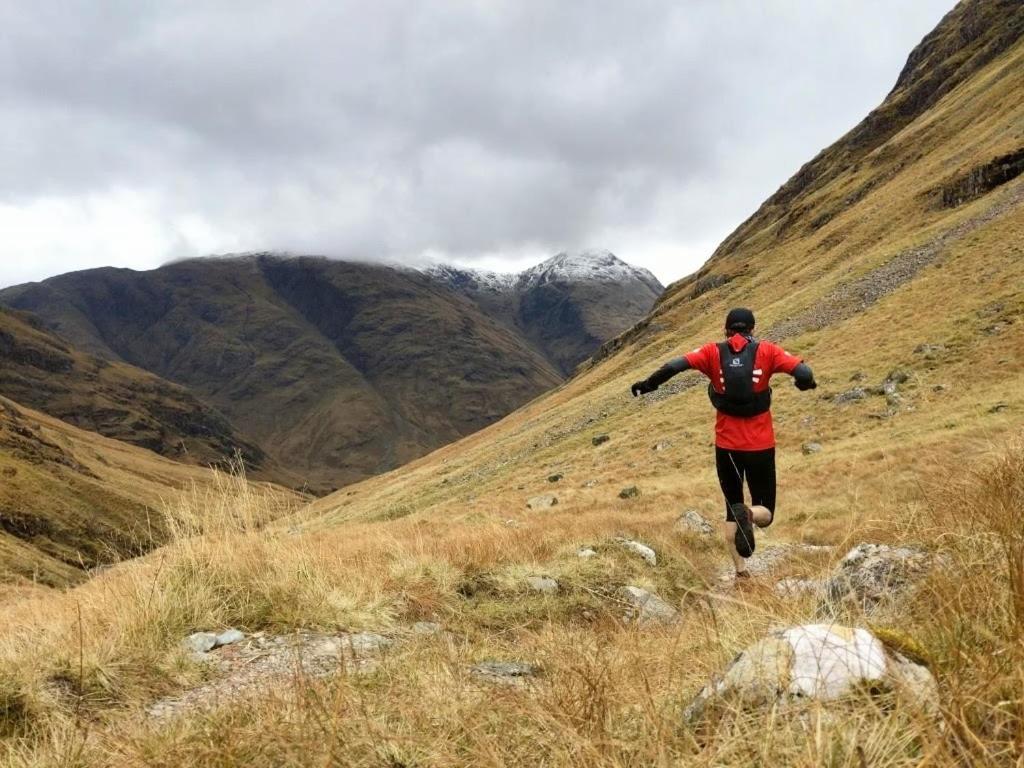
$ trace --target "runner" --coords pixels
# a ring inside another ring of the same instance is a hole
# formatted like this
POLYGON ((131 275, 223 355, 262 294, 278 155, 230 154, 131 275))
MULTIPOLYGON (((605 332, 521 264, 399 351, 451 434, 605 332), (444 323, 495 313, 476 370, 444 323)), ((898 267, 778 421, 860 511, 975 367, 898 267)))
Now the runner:
POLYGON ((725 325, 726 341, 708 343, 682 357, 672 359, 645 380, 634 383, 630 389, 634 397, 654 391, 676 374, 693 368, 711 379, 707 391, 716 411, 716 468, 726 505, 726 541, 739 578, 749 577, 744 561, 755 551, 754 525, 765 528, 773 522, 776 505, 775 439, 771 414, 771 377, 775 372, 793 375, 797 389, 803 391, 817 388, 812 371, 802 360, 769 341, 755 339, 753 335, 755 320, 753 311, 738 307, 727 314, 725 325), (749 487, 751 505, 744 504, 744 479, 749 487))

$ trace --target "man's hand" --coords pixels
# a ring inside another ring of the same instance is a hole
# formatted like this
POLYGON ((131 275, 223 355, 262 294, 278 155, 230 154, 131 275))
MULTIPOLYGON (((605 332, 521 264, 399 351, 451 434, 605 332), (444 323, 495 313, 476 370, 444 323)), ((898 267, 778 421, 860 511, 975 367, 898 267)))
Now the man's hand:
POLYGON ((818 385, 816 381, 813 378, 809 380, 799 379, 795 380, 795 385, 798 390, 802 391, 806 391, 816 389, 818 385))
POLYGON ((654 391, 658 389, 658 386, 649 384, 645 379, 634 383, 631 387, 631 392, 634 397, 654 391))

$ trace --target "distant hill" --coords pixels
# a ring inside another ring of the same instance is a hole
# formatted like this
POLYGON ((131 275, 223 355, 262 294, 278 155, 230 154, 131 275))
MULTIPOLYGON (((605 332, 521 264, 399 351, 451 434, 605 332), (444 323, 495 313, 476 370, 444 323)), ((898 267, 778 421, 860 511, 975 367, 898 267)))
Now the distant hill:
POLYGON ((265 468, 267 458, 263 451, 239 435, 225 417, 183 388, 133 366, 96 357, 75 350, 67 342, 44 329, 37 318, 0 308, 0 394, 28 407, 44 411, 78 427, 139 446, 176 460, 200 465, 221 464, 238 453, 256 473, 265 468))
POLYGON ((93 356, 141 368, 184 387, 222 412, 229 423, 285 471, 280 479, 303 482, 320 493, 394 467, 493 422, 561 381, 563 375, 607 338, 641 318, 656 298, 657 281, 609 256, 557 258, 518 278, 506 310, 434 273, 377 265, 262 254, 185 261, 147 272, 105 268, 74 273, 0 291, 0 303, 36 314, 47 328, 93 356))

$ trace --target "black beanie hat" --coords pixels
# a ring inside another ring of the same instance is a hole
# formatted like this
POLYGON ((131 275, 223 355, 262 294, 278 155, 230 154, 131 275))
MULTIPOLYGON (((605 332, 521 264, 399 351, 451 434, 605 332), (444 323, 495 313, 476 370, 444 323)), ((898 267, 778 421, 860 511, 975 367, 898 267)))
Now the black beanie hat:
POLYGON ((729 311, 725 323, 725 329, 742 332, 749 332, 755 327, 755 318, 753 313, 750 309, 744 308, 734 308, 729 311))

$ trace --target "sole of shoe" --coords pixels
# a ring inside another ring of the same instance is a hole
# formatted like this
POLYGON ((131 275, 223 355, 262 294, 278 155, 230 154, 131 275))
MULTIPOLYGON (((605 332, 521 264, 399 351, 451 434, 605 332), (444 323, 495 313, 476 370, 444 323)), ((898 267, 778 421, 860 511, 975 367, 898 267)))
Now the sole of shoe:
POLYGON ((756 546, 751 512, 744 503, 730 505, 737 527, 734 542, 737 553, 744 558, 749 558, 754 552, 756 546))

